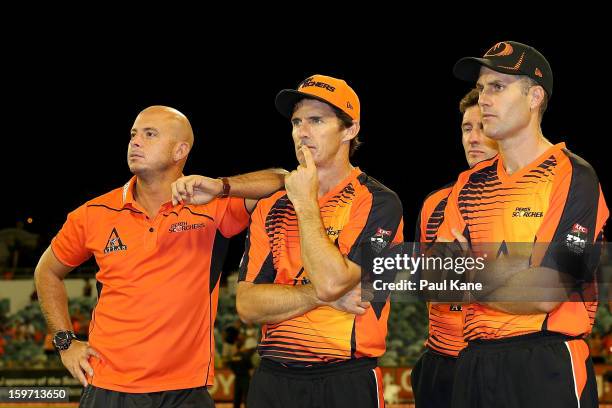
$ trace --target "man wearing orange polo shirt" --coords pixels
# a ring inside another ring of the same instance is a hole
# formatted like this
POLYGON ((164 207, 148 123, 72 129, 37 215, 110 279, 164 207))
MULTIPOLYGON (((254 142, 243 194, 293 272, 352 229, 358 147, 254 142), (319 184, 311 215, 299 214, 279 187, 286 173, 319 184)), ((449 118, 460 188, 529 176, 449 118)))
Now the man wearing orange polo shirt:
POLYGON ((133 178, 122 187, 89 201, 69 214, 66 222, 40 260, 34 275, 42 309, 64 365, 86 387, 81 398, 81 407, 155 406, 174 407, 194 406, 208 407, 214 404, 206 389, 213 379, 214 342, 212 333, 217 307, 219 277, 228 239, 245 228, 255 201, 229 197, 236 196, 255 199, 269 194, 283 186, 283 171, 262 171, 220 180, 199 176, 179 179, 194 139, 190 123, 182 113, 169 107, 153 106, 141 111, 132 127, 127 158, 133 178), (93 255, 99 267, 97 275, 99 300, 92 317, 88 344, 78 341, 72 332, 63 277, 93 255), (195 197, 201 205, 184 204, 182 197, 195 197))

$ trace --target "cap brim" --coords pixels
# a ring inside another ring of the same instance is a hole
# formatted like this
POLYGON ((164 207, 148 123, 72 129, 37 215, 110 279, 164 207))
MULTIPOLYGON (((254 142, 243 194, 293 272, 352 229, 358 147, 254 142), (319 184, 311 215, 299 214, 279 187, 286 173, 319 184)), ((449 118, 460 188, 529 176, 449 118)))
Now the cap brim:
POLYGON ((278 111, 286 118, 291 119, 296 102, 297 103, 304 98, 315 99, 333 106, 330 102, 318 96, 307 93, 300 92, 292 89, 285 89, 280 91, 277 95, 275 99, 275 105, 278 111))
POLYGON ((481 67, 486 66, 492 69, 496 70, 493 66, 492 68, 489 60, 483 58, 469 57, 464 57, 457 61, 453 68, 453 73, 456 78, 466 81, 474 83, 477 81, 479 76, 481 67))
POLYGON ((307 96, 307 95, 292 89, 283 89, 276 95, 275 102, 276 109, 285 117, 290 119, 292 115, 295 104, 300 100, 307 96))
POLYGON ((480 74, 480 70, 482 66, 485 66, 496 72, 513 75, 526 75, 523 72, 504 68, 494 65, 489 59, 472 57, 466 57, 458 60, 453 69, 453 74, 459 79, 474 83, 476 83, 480 74))

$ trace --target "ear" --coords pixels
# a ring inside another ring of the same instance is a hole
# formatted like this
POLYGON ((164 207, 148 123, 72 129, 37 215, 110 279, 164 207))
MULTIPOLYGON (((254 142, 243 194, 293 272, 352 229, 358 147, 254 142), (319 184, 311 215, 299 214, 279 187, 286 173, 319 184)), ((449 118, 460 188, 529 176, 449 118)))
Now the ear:
POLYGON ((188 155, 191 147, 188 143, 183 141, 184 142, 177 142, 174 148, 173 158, 175 162, 178 162, 187 158, 188 155))
POLYGON ((356 137, 358 134, 360 130, 360 122, 358 121, 353 121, 353 122, 352 126, 348 127, 349 128, 344 129, 344 136, 342 140, 343 142, 345 141, 349 141, 356 137))
POLYGON ((544 89, 540 86, 533 86, 529 89, 530 99, 530 110, 536 110, 540 108, 538 107, 542 104, 544 99, 545 93, 544 89))

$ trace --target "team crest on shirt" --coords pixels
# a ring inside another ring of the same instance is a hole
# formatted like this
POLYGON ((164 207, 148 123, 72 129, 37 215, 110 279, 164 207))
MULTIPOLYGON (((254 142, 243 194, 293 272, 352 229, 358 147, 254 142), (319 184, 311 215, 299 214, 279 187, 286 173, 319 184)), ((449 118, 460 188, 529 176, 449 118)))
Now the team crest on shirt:
POLYGON ((571 231, 567 234, 566 239, 566 245, 569 250, 579 255, 583 253, 586 245, 586 236, 588 232, 588 228, 584 227, 576 222, 572 227, 571 231))
POLYGON ((513 213, 512 217, 527 218, 542 218, 544 213, 541 211, 533 211, 532 212, 531 207, 516 207, 514 212, 513 213))
POLYGON ((105 254, 118 251, 122 251, 127 250, 127 246, 123 244, 123 243, 118 233, 116 228, 113 228, 108 240, 104 249, 105 254))
POLYGON ((383 229, 379 227, 376 232, 371 238, 371 247, 376 253, 380 253, 387 245, 391 239, 391 231, 383 229))
POLYGON ((170 233, 186 231, 205 227, 205 223, 199 223, 189 224, 185 221, 175 223, 170 226, 169 231, 170 233))

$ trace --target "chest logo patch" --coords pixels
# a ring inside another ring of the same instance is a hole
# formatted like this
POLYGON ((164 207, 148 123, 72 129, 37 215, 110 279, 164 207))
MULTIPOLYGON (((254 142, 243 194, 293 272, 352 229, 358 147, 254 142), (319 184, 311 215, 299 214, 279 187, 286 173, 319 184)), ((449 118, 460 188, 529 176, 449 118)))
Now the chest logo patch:
POLYGON ((118 251, 122 251, 127 250, 127 246, 123 244, 121 239, 116 228, 113 228, 111 233, 105 246, 104 251, 105 254, 118 251))

